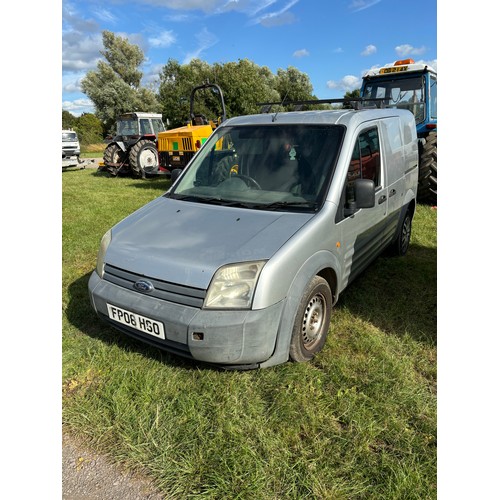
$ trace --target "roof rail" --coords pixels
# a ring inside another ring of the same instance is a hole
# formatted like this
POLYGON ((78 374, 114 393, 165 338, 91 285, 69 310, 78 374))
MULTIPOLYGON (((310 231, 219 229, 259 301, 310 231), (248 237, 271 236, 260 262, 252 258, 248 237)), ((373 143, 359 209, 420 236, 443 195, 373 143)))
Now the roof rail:
POLYGON ((369 99, 357 98, 337 98, 333 99, 320 99, 312 100, 290 101, 285 101, 262 103, 257 103, 258 106, 261 106, 261 113, 270 113, 273 106, 278 105, 284 106, 293 105, 295 111, 302 111, 302 107, 305 105, 330 104, 345 104, 349 103, 353 108, 357 110, 376 107, 379 108, 383 108, 389 99, 382 98, 373 98, 369 99), (374 104, 370 105, 363 105, 368 102, 374 104))

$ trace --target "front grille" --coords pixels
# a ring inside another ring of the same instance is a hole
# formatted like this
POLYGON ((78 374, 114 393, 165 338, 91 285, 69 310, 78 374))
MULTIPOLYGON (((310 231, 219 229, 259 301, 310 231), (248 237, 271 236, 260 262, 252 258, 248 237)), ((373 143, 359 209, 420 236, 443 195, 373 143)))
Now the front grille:
POLYGON ((113 266, 106 264, 104 270, 104 275, 103 279, 116 285, 133 291, 141 294, 133 286, 135 282, 141 279, 145 279, 152 283, 154 290, 142 294, 152 297, 174 303, 193 307, 197 308, 201 308, 206 294, 205 290, 172 283, 129 272, 113 266))
POLYGON ((182 146, 184 151, 193 151, 192 140, 191 138, 182 138, 182 146))

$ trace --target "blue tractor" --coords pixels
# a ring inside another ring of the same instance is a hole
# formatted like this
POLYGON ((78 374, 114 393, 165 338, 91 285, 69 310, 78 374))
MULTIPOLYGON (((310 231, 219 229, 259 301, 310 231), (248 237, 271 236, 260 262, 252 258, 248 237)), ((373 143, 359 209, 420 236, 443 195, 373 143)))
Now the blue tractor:
POLYGON ((437 205, 437 72, 431 67, 425 64, 416 63, 411 58, 388 64, 381 68, 368 71, 364 76, 360 93, 364 107, 372 100, 379 106, 382 102, 385 107, 395 107, 410 110, 415 116, 419 146, 419 175, 418 198, 421 202, 437 205))

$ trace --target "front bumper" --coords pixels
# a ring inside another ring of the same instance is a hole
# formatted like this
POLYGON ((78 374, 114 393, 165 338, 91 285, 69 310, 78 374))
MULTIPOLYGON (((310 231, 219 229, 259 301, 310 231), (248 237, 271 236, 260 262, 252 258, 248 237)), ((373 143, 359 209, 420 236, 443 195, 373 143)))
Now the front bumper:
POLYGON ((113 325, 117 329, 135 338, 176 354, 196 360, 227 367, 248 368, 257 368, 260 363, 266 361, 274 352, 278 330, 283 309, 283 301, 261 310, 230 311, 206 310, 163 300, 130 290, 101 279, 94 270, 89 280, 89 291, 91 302, 99 317, 113 325), (154 337, 111 320, 108 316, 107 307, 108 303, 164 323, 165 340, 154 337))

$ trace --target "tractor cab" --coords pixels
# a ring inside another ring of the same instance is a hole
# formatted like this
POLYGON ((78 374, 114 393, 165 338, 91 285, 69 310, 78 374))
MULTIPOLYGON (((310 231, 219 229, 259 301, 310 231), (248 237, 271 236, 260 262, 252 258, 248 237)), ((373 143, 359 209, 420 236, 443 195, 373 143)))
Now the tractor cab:
POLYGON ((109 143, 104 152, 102 169, 115 176, 119 174, 131 174, 136 177, 143 177, 158 173, 158 163, 157 140, 159 134, 166 130, 160 113, 129 112, 119 116, 116 125, 116 134, 109 143))
POLYGON ((413 59, 403 59, 386 65, 381 68, 368 71, 364 76, 360 94, 365 106, 376 103, 388 107, 410 110, 415 115, 419 152, 419 182, 418 195, 419 201, 437 205, 437 71, 426 64, 420 63, 415 63, 413 59))
POLYGON ((421 133, 432 128, 437 128, 437 72, 427 64, 415 63, 413 59, 397 60, 380 68, 368 71, 363 78, 363 82, 361 90, 361 96, 365 101, 365 105, 369 104, 370 100, 383 100, 385 107, 393 107, 410 110, 415 116, 417 127, 417 132, 421 133))

